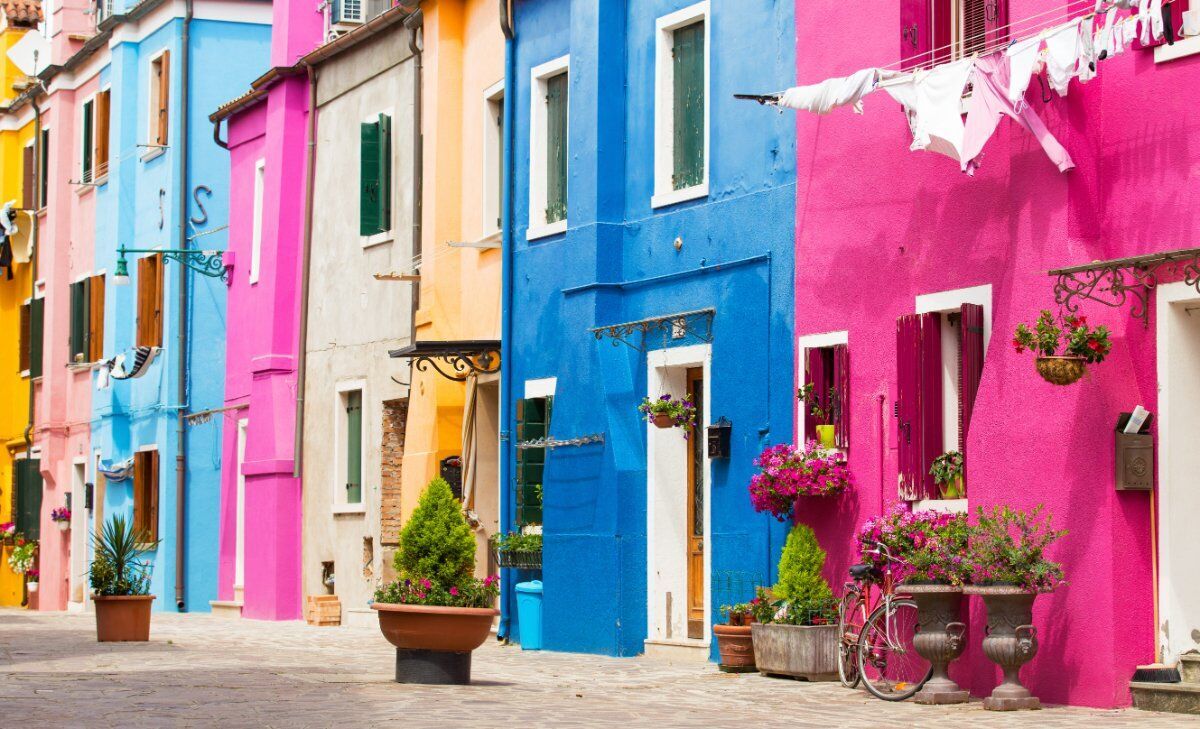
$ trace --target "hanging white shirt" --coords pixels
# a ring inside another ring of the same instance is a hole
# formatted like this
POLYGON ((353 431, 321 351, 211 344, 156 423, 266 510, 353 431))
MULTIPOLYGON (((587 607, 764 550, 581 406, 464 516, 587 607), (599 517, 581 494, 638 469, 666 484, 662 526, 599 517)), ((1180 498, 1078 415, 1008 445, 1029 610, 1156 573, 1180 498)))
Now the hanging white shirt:
POLYGON ((1014 43, 1006 50, 1006 55, 1010 64, 1010 74, 1011 84, 1009 88, 1009 100, 1018 110, 1024 103, 1024 96, 1032 78, 1042 42, 1041 34, 1037 36, 1014 43))
POLYGON ((898 78, 882 82, 880 86, 905 108, 913 136, 911 151, 922 150, 939 153, 961 162, 965 129, 962 116, 962 96, 974 66, 974 59, 969 58, 941 65, 929 71, 919 70, 898 78))
POLYGON ((1076 75, 1082 49, 1081 38, 1081 28, 1079 20, 1074 20, 1047 34, 1045 39, 1047 72, 1051 87, 1061 96, 1066 96, 1070 79, 1076 75))
POLYGON ((777 105, 782 107, 824 114, 837 107, 852 104, 856 113, 862 114, 861 99, 875 89, 876 83, 881 77, 888 78, 896 76, 898 72, 881 70, 876 68, 866 68, 846 77, 832 78, 817 84, 790 88, 781 95, 777 105))

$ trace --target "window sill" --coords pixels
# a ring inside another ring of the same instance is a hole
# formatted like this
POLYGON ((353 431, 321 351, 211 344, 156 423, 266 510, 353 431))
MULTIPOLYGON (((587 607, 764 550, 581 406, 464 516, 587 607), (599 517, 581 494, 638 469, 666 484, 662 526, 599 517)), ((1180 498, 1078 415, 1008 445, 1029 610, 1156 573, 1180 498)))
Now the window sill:
POLYGON ((334 516, 365 516, 366 512, 365 504, 340 504, 332 506, 331 511, 334 516))
POLYGON ((957 513, 965 514, 969 512, 968 499, 965 498, 961 499, 928 499, 915 501, 912 505, 913 511, 921 511, 921 510, 952 514, 957 513))
POLYGON ((167 151, 167 146, 157 147, 152 147, 142 154, 140 158, 142 162, 147 162, 161 156, 167 151))
POLYGON ((566 219, 552 223, 537 225, 530 225, 527 230, 526 239, 529 241, 554 235, 562 234, 567 231, 567 221, 566 219))
POLYGON ((93 192, 97 183, 79 183, 74 191, 79 198, 93 192))
POLYGON ((678 190, 673 190, 653 195, 651 202, 651 208, 659 208, 673 205, 692 200, 703 198, 709 196, 709 186, 707 181, 698 185, 678 190))
POLYGON ((394 236, 391 230, 369 236, 360 236, 361 247, 364 249, 393 242, 394 236))
POLYGON ((1200 36, 1191 36, 1178 41, 1173 45, 1164 44, 1154 48, 1154 60, 1156 64, 1168 62, 1200 53, 1200 36))

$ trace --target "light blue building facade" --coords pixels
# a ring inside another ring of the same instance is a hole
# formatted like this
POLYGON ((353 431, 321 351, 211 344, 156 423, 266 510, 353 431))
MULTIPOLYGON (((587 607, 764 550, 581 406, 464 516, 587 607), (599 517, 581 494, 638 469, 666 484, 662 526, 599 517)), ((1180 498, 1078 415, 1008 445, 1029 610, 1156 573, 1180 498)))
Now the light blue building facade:
POLYGON ((94 391, 92 429, 93 456, 108 468, 136 459, 128 478, 107 481, 102 497, 104 514, 144 515, 155 523, 160 544, 153 553, 152 592, 157 610, 206 611, 216 598, 222 431, 225 413, 205 414, 224 405, 225 281, 192 271, 169 259, 163 264, 157 300, 146 306, 147 269, 140 261, 147 253, 128 254, 129 285, 111 285, 118 266, 118 248, 226 250, 227 245, 229 157, 214 141, 207 113, 246 88, 269 60, 271 2, 216 3, 197 0, 192 3, 142 2, 100 24, 111 31, 111 63, 102 73, 102 85, 111 88, 110 162, 106 181, 96 188, 96 270, 109 272, 105 318, 105 357, 125 353, 124 370, 133 370, 133 351, 141 338, 157 339, 161 350, 136 378, 116 380, 94 391), (159 107, 165 108, 166 143, 158 136, 159 107), (158 316, 160 335, 146 331, 148 316, 158 316))
POLYGON ((696 3, 686 0, 517 0, 511 21, 505 107, 508 132, 502 454, 503 512, 510 529, 540 522, 544 538, 542 572, 506 574, 503 632, 519 640, 513 583, 533 576, 543 580, 545 648, 629 656, 662 648, 716 654, 709 638, 721 604, 750 599, 754 584, 771 584, 786 530, 771 518, 752 511, 747 491, 755 457, 766 445, 792 441, 795 403, 793 321, 795 166, 795 119, 732 97, 736 93, 779 91, 793 84, 795 64, 794 4, 789 0, 696 3), (644 397, 690 396, 699 406, 699 423, 690 433, 648 426, 637 409, 644 397), (706 427, 717 422, 729 423, 729 452, 708 458, 706 427), (548 450, 527 446, 544 433, 565 444, 548 450))

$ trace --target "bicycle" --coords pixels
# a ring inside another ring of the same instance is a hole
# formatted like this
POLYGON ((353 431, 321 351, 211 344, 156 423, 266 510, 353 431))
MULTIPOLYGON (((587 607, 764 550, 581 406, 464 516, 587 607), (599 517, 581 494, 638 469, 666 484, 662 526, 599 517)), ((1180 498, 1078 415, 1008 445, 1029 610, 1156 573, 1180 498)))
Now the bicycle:
POLYGON ((879 544, 868 553, 884 556, 884 569, 868 564, 852 566, 850 570, 852 581, 846 584, 846 592, 839 606, 839 638, 838 671, 842 684, 852 688, 862 682, 869 693, 884 701, 902 701, 916 694, 932 674, 932 666, 917 654, 913 646, 913 638, 917 631, 917 607, 914 601, 897 593, 892 574, 892 564, 900 561, 892 556, 885 545, 879 544), (880 597, 872 609, 870 590, 871 583, 880 584, 880 597))

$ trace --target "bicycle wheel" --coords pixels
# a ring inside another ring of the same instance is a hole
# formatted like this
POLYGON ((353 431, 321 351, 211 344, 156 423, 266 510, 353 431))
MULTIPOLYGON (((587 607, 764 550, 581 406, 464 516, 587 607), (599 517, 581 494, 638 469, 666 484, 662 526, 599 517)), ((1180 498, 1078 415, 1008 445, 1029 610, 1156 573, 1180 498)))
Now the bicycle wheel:
POLYGON ((932 665, 914 651, 913 639, 917 628, 917 606, 912 600, 897 599, 881 605, 874 610, 868 618, 861 633, 858 648, 858 669, 865 687, 873 696, 886 701, 902 701, 917 693, 932 673, 932 665))
POLYGON ((858 667, 858 645, 859 633, 856 621, 862 605, 862 597, 858 591, 848 591, 839 604, 838 621, 839 650, 838 655, 838 672, 841 683, 848 688, 855 688, 861 679, 858 667))

